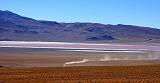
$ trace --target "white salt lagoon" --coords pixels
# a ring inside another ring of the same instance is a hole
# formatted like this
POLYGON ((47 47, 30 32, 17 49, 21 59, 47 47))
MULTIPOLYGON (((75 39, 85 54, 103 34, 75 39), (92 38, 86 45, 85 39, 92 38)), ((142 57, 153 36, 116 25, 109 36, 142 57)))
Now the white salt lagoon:
POLYGON ((101 43, 103 44, 89 43, 78 43, 62 42, 44 42, 28 41, 0 41, 0 47, 7 47, 22 48, 51 48, 66 49, 72 49, 72 51, 85 51, 92 52, 96 51, 97 52, 99 51, 104 52, 104 50, 110 50, 107 52, 114 50, 119 50, 117 51, 113 51, 116 52, 122 52, 120 51, 127 52, 131 52, 133 51, 134 52, 147 51, 145 50, 150 51, 160 51, 160 44, 158 45, 151 45, 141 44, 143 45, 135 44, 115 44, 117 43, 113 44, 107 44, 101 43), (81 50, 76 50, 79 49, 81 50), (130 49, 131 51, 129 51, 130 49))

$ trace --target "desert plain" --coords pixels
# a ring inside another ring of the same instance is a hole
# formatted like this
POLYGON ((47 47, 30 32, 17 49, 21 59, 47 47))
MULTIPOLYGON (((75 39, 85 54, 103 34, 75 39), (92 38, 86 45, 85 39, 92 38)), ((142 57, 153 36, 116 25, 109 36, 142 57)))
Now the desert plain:
POLYGON ((83 43, 78 46, 74 43, 67 44, 53 45, 43 44, 39 45, 39 43, 33 43, 29 44, 25 42, 15 43, 5 43, 0 44, 1 48, 0 49, 0 83, 159 83, 160 81, 160 51, 159 45, 150 44, 150 45, 143 44, 143 45, 119 45, 106 44, 108 45, 100 44, 95 44, 97 45, 89 44, 83 44, 83 43))

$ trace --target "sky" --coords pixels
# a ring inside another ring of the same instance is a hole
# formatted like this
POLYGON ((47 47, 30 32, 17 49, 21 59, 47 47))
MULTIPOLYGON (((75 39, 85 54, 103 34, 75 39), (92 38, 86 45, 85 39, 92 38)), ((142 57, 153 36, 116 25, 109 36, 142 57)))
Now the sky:
POLYGON ((160 28, 160 0, 0 0, 0 10, 8 10, 18 14, 24 16, 32 18, 39 20, 47 20, 61 22, 90 22, 94 23, 113 24, 123 24, 130 25, 145 26, 155 28, 160 28))

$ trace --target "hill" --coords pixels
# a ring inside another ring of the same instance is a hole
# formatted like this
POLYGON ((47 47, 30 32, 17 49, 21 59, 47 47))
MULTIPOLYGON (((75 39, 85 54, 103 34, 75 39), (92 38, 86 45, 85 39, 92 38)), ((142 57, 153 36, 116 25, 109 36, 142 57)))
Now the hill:
POLYGON ((21 16, 10 11, 0 11, 0 40, 3 41, 49 41, 76 42, 160 42, 160 29, 158 29, 147 27, 136 26, 130 25, 126 25, 120 24, 116 25, 95 23, 82 23, 78 22, 74 23, 60 23, 53 21, 36 20, 31 18, 21 16))

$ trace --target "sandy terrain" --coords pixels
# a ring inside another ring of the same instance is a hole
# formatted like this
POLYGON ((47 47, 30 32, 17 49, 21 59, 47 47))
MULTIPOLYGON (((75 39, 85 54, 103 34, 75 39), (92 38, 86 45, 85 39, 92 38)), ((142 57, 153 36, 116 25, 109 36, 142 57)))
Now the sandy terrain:
POLYGON ((160 64, 159 56, 160 54, 159 52, 151 52, 129 53, 124 52, 124 53, 106 53, 88 52, 70 52, 53 51, 49 51, 45 52, 40 50, 41 51, 33 51, 35 50, 30 51, 26 51, 26 49, 22 51, 19 51, 13 50, 17 48, 9 48, 11 49, 5 48, 5 50, 2 48, 1 47, 0 56, 0 66, 9 67, 52 67, 77 66, 109 66, 114 65, 118 66, 123 65, 135 65, 154 64, 160 64))
POLYGON ((160 65, 149 65, 145 66, 141 65, 142 66, 110 66, 88 67, 47 67, 39 68, 41 67, 35 68, 0 68, 0 83, 159 83, 160 81, 160 65))

